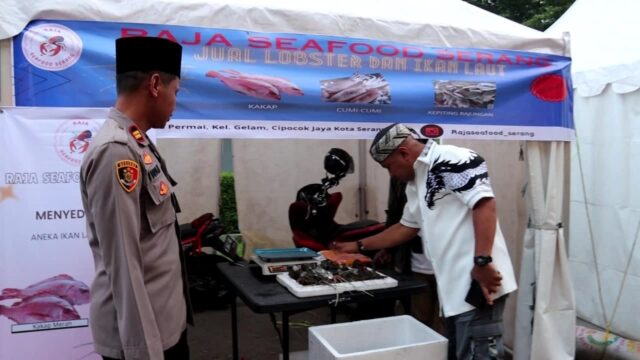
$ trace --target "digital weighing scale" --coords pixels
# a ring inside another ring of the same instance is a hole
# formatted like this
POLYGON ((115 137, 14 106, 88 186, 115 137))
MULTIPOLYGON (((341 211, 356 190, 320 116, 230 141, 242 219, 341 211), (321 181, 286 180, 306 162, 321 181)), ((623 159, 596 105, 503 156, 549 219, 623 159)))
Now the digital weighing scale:
POLYGON ((325 259, 323 256, 312 250, 307 248, 286 248, 284 249, 256 249, 251 257, 252 261, 259 265, 262 270, 262 275, 275 275, 287 272, 287 267, 292 265, 314 263, 318 263, 325 259))

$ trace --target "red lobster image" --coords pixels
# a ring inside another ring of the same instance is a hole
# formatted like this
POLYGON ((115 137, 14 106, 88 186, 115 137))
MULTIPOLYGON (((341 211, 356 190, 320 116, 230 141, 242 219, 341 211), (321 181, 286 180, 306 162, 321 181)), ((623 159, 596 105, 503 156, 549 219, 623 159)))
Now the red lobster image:
POLYGON ((84 153, 88 149, 89 145, 89 140, 92 136, 91 130, 85 130, 78 135, 72 138, 69 143, 69 148, 72 153, 84 153))
POLYGON ((65 38, 61 36, 54 36, 50 38, 45 42, 41 43, 39 48, 41 55, 55 56, 59 54, 63 50, 65 46, 63 43, 65 38))

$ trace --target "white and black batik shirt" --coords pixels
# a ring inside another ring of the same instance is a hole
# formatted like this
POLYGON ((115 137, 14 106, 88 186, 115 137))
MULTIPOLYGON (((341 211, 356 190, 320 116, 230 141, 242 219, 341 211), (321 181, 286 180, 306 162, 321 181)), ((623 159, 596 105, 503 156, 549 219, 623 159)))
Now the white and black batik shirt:
MULTIPOLYGON (((479 200, 486 197, 494 197, 486 164, 483 158, 472 150, 450 145, 439 145, 434 143, 427 147, 413 165, 417 176, 406 186, 407 202, 400 222, 405 226, 422 229, 423 237, 423 247, 427 255, 432 261, 438 284, 438 290, 445 316, 452 316, 474 309, 464 299, 471 283, 470 273, 473 267, 475 240, 472 216, 472 209, 479 200)), ((514 291, 517 287, 511 263, 499 225, 498 223, 492 251, 493 262, 503 276, 503 285, 501 290, 495 297, 514 291)))

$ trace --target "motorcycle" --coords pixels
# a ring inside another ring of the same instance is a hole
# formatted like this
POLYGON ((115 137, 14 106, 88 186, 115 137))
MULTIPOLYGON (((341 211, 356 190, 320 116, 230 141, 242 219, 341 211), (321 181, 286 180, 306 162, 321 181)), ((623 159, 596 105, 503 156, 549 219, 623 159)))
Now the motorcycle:
POLYGON ((219 220, 211 213, 206 213, 188 223, 179 225, 182 248, 185 258, 189 283, 189 290, 192 304, 195 311, 201 311, 211 309, 225 308, 231 300, 231 295, 225 285, 220 279, 216 264, 222 262, 237 262, 243 260, 237 250, 238 243, 228 236, 223 240, 221 236, 225 230, 219 220), (207 247, 216 251, 206 251, 207 247))
MULTIPOLYGON (((309 184, 299 189, 296 195, 296 199, 289 207, 289 221, 293 236, 293 241, 296 247, 306 247, 316 251, 327 250, 332 242, 353 241, 377 234, 385 229, 385 224, 372 220, 362 220, 344 224, 337 223, 334 218, 343 197, 341 192, 329 192, 329 190, 339 185, 340 180, 344 178, 348 173, 353 173, 353 159, 345 150, 337 148, 331 148, 324 158, 324 168, 327 174, 319 183, 309 184)), ((364 303, 347 305, 349 315, 353 321, 394 315, 395 302, 391 301, 375 301, 364 303)), ((379 251, 366 251, 362 253, 373 259, 376 264, 384 266, 385 260, 380 256, 385 250, 379 251)))
POLYGON ((341 192, 329 192, 329 190, 337 186, 341 180, 349 173, 353 173, 353 159, 345 150, 337 148, 331 148, 324 158, 324 168, 327 175, 318 183, 309 184, 299 189, 296 194, 296 200, 290 204, 288 214, 290 227, 293 234, 293 241, 296 247, 306 247, 316 251, 329 249, 332 242, 355 241, 378 233, 385 229, 385 224, 372 220, 364 220, 343 224, 337 223, 334 219, 338 208, 343 198, 341 192))

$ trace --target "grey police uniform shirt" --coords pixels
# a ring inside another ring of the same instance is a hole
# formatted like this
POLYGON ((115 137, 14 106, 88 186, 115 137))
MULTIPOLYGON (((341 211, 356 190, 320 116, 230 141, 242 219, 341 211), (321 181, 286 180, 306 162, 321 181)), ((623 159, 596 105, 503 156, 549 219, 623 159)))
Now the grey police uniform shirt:
POLYGON ((108 117, 85 155, 81 168, 81 187, 83 204, 86 214, 89 242, 95 262, 95 278, 91 287, 90 323, 96 352, 106 357, 133 359, 163 359, 163 351, 176 344, 186 327, 186 306, 181 269, 179 243, 174 225, 177 216, 171 201, 172 186, 144 134, 131 127, 134 123, 122 113, 112 108, 108 117), (143 137, 137 141, 133 133, 143 137))

